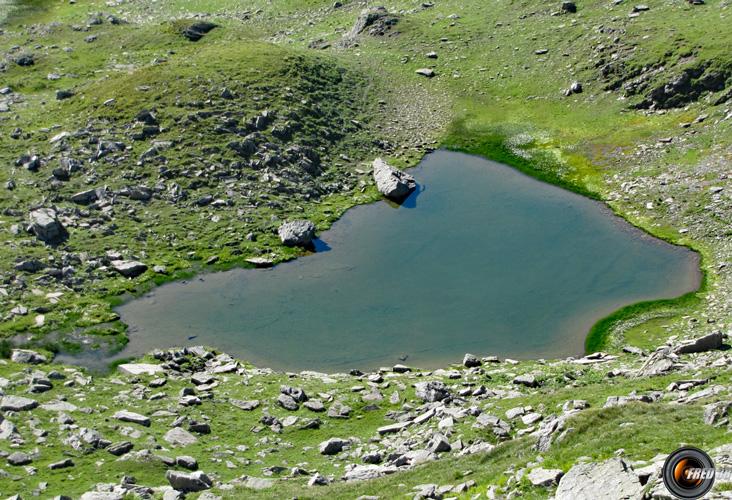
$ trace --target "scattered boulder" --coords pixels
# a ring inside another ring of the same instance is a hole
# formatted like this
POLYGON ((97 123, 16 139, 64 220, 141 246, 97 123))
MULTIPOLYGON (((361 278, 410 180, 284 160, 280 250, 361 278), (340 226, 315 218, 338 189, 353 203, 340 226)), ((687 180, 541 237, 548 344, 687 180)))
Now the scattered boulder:
POLYGON ((722 347, 724 338, 722 332, 717 331, 712 333, 688 342, 682 344, 676 347, 674 351, 677 355, 703 352, 711 350, 719 349, 722 347))
POLYGON ((614 458, 602 463, 591 463, 574 465, 560 480, 555 496, 556 500, 573 500, 579 498, 612 498, 618 500, 643 498, 643 488, 638 477, 628 463, 619 458, 614 458))
POLYGON ((127 278, 134 278, 144 273, 148 269, 147 265, 139 261, 119 260, 113 260, 110 264, 115 271, 127 278))
POLYGON ((211 22, 203 21, 199 21, 189 25, 182 30, 181 34, 190 41, 194 42, 198 41, 202 38, 208 33, 218 26, 217 24, 211 22))
POLYGON ((562 476, 563 475, 563 471, 559 469, 546 469, 539 467, 531 470, 527 476, 532 485, 547 487, 556 485, 562 476))
POLYGON ((164 373, 164 369, 161 365, 145 363, 128 363, 124 364, 118 365, 118 370, 122 373, 135 376, 143 375, 153 375, 157 374, 164 373))
POLYGON ((211 479, 204 472, 200 471, 190 473, 186 473, 169 470, 166 473, 166 478, 172 487, 176 490, 184 492, 196 492, 206 490, 211 488, 213 484, 211 479))
POLYGON ((126 422, 135 423, 149 428, 151 422, 149 418, 143 415, 133 412, 125 410, 122 410, 115 413, 113 417, 118 420, 126 422))
POLYGON ((73 91, 69 90, 61 90, 61 89, 56 91, 56 99, 60 101, 61 100, 69 99, 75 95, 73 91))
POLYGON ((373 161, 373 177, 376 183, 377 188, 381 194, 397 202, 402 201, 416 188, 416 181, 412 176, 387 164, 383 159, 378 158, 373 161))
POLYGON ((732 414, 732 402, 726 401, 719 401, 721 402, 712 403, 705 406, 703 419, 705 424, 715 426, 719 426, 728 425, 730 422, 730 417, 732 414))
POLYGON ((183 455, 185 456, 180 456, 176 457, 175 461, 176 465, 180 466, 189 470, 195 470, 198 468, 198 464, 197 460, 193 457, 183 455))
POLYGON ((174 446, 186 446, 191 445, 197 443, 198 438, 186 430, 179 427, 174 427, 167 432, 164 436, 163 439, 170 444, 174 446))
POLYGON ((132 450, 134 446, 132 442, 126 441, 122 442, 111 444, 106 450, 111 454, 115 456, 120 456, 124 455, 132 450))
POLYGON ((22 452, 18 451, 11 454, 7 456, 7 461, 9 465, 18 466, 26 465, 32 463, 33 459, 29 454, 22 452))
POLYGON ((420 68, 415 71, 417 75, 420 75, 428 78, 432 78, 437 75, 436 74, 434 70, 430 68, 420 68))
POLYGON ((48 244, 55 244, 61 242, 67 237, 67 233, 64 227, 58 219, 56 210, 49 208, 40 208, 30 212, 30 223, 32 231, 38 239, 48 244))
POLYGON ((3 396, 0 400, 0 410, 5 411, 28 411, 38 407, 38 402, 34 400, 20 396, 3 396))
POLYGON ((440 381, 429 381, 425 382, 420 382, 415 385, 415 390, 416 396, 426 402, 431 402, 442 401, 450 396, 450 392, 446 384, 440 381))
POLYGON ((385 7, 381 6, 362 10, 351 30, 344 36, 343 45, 348 46, 355 44, 359 35, 365 32, 369 35, 374 36, 384 36, 392 27, 398 23, 399 18, 389 13, 385 7))
POLYGON ((281 407, 290 411, 295 411, 299 409, 298 403, 290 396, 286 394, 280 394, 277 399, 277 402, 281 407))
POLYGON ((315 225, 311 222, 307 220, 296 220, 294 221, 286 222, 279 227, 278 234, 283 244, 287 246, 306 246, 310 245, 315 235, 315 225))
POLYGON ((530 374, 523 374, 525 375, 520 375, 514 378, 512 382, 517 385, 522 385, 526 387, 533 388, 539 387, 541 385, 534 375, 530 374))
POLYGON ((561 12, 564 13, 576 13, 577 11, 577 7, 575 2, 571 0, 564 0, 561 5, 561 12))
POLYGON ((13 349, 12 351, 11 360, 16 363, 33 364, 39 364, 47 362, 47 358, 44 356, 36 352, 31 350, 21 349, 13 349))
POLYGON ((334 437, 320 443, 319 448, 319 452, 323 455, 334 455, 341 452, 345 446, 349 444, 350 441, 339 438, 334 437))

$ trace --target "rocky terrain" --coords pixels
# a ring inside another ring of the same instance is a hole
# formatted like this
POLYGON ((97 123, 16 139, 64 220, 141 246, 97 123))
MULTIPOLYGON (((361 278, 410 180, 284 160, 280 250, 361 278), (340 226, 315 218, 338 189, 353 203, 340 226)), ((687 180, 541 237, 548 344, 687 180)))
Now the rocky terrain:
MULTIPOLYGON (((576 360, 524 362, 465 354, 462 364, 431 372, 398 365, 369 373, 278 373, 250 366, 230 356, 200 346, 152 353, 140 362, 120 364, 115 373, 98 378, 76 368, 49 364, 45 355, 31 350, 13 350, 11 360, 0 363, 2 466, 3 492, 46 497, 59 496, 88 499, 175 497, 201 493, 200 498, 306 497, 355 498, 365 491, 379 491, 384 499, 406 494, 415 498, 555 496, 559 498, 670 498, 659 477, 665 454, 651 452, 683 430, 686 440, 709 447, 718 465, 732 465, 732 448, 728 445, 732 404, 729 393, 731 356, 720 350, 727 339, 719 332, 693 342, 670 343, 650 354, 631 349, 621 357, 598 352, 576 360), (617 449, 604 433, 642 435, 617 449), (613 457, 596 463, 590 456, 600 439, 613 457), (436 475, 432 463, 446 464, 455 475, 436 475), (378 483, 392 477, 399 478, 399 486, 378 483), (511 446, 509 461, 501 453, 511 446)), ((732 483, 719 482, 716 497, 725 497, 732 483)))
MULTIPOLYGON (((732 66, 728 0, 682 1, 492 2, 444 0, 385 2, 377 6, 356 1, 69 1, 0 2, 0 316, 0 426, 0 492, 4 495, 86 498, 156 497, 349 498, 551 497, 668 498, 657 473, 665 455, 684 443, 706 448, 719 464, 729 464, 729 358, 732 195, 732 66), (234 266, 267 266, 308 253, 307 243, 354 204, 400 197, 414 187, 414 178, 397 169, 415 165, 423 154, 439 146, 485 155, 548 181, 605 201, 613 210, 654 235, 698 250, 705 279, 700 291, 677 299, 631 306, 598 323, 588 338, 588 356, 583 359, 515 362, 477 353, 454 367, 432 371, 396 366, 365 374, 275 373, 203 347, 155 353, 102 375, 52 362, 55 353, 114 351, 129 340, 113 306, 162 282, 234 266)), ((732 487, 720 481, 713 495, 724 498, 732 487)))

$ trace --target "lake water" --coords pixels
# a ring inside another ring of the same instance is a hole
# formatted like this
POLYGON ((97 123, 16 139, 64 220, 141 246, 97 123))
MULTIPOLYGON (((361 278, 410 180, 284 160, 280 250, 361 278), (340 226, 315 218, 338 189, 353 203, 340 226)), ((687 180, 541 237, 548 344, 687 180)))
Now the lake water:
POLYGON ((187 282, 167 284, 117 309, 130 328, 130 344, 119 356, 139 355, 155 348, 207 344, 260 365, 285 370, 341 371, 352 368, 370 369, 399 362, 406 355, 406 364, 430 368, 461 361, 464 352, 520 358, 582 355, 585 335, 594 322, 623 306, 643 300, 675 297, 698 288, 700 277, 696 254, 657 240, 630 226, 600 203, 538 181, 504 165, 460 153, 438 151, 427 156, 412 172, 420 186, 400 208, 384 201, 354 208, 322 235, 318 247, 328 249, 267 270, 237 270, 203 275, 187 282))

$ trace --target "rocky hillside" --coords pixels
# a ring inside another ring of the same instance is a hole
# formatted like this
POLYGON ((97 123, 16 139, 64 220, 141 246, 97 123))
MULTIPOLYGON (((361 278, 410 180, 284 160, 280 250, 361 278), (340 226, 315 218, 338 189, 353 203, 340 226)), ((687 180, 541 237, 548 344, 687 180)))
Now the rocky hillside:
MULTIPOLYGON (((54 366, 41 353, 16 349, 0 366, 1 399, 0 446, 3 493, 47 497, 61 494, 76 498, 172 498, 203 492, 199 498, 353 498, 372 491, 384 499, 407 494, 415 498, 547 496, 555 492, 558 498, 597 498, 601 492, 615 498, 669 498, 659 476, 665 453, 675 447, 680 431, 685 440, 712 450, 717 464, 732 464, 730 442, 730 355, 718 350, 725 339, 718 333, 690 343, 672 343, 651 355, 631 349, 621 357, 601 353, 557 362, 521 362, 466 355, 461 365, 430 372, 399 365, 369 373, 278 373, 254 367, 204 346, 151 353, 145 360, 119 365, 114 374, 98 378, 74 367, 54 366), (592 458, 606 453, 613 458, 596 464, 592 458)), ((732 484, 719 481, 715 487, 721 496, 732 484)))
MULTIPOLYGON (((366 2, 321 0, 89 1, 26 0, 0 3, 0 355, 0 455, 0 493, 7 495, 92 498, 149 497, 355 498, 359 496, 595 498, 600 492, 582 489, 593 483, 610 497, 667 498, 657 474, 664 456, 683 443, 706 448, 720 464, 729 463, 730 357, 726 352, 732 315, 731 239, 732 81, 728 0, 655 0, 641 5, 609 0, 539 2, 532 0, 455 0, 366 2), (270 265, 308 252, 288 245, 291 227, 322 231, 351 205, 380 199, 369 165, 378 156, 399 168, 414 165, 425 152, 442 145, 504 161, 530 174, 605 201, 617 213, 656 236, 697 249, 705 277, 701 290, 681 298, 631 306, 598 323, 588 338, 589 355, 584 359, 517 362, 479 355, 442 371, 397 366, 366 374, 275 373, 202 347, 154 354, 104 376, 52 362, 53 353, 118 349, 128 338, 113 306, 166 280, 233 266, 270 265)), ((730 484, 719 482, 714 495, 729 496, 730 484)))

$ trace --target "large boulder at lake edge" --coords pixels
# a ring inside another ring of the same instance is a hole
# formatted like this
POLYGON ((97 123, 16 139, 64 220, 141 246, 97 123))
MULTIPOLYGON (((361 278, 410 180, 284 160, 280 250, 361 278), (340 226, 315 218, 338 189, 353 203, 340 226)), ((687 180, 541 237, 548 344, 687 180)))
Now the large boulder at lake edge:
POLYGON ((112 268, 120 274, 125 277, 129 278, 133 278, 138 276, 145 272, 148 268, 146 264, 136 261, 119 260, 115 260, 111 262, 112 268))
POLYGON ((296 220, 284 223, 278 228, 278 234, 283 244, 290 246, 306 246, 311 243, 315 235, 315 225, 311 222, 307 220, 296 220))
POLYGON ((416 187, 416 181, 412 176, 387 164, 382 158, 376 158, 373 163, 373 175, 377 188, 381 194, 395 201, 401 201, 409 195, 416 187))

